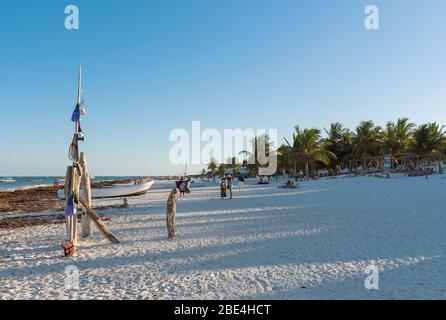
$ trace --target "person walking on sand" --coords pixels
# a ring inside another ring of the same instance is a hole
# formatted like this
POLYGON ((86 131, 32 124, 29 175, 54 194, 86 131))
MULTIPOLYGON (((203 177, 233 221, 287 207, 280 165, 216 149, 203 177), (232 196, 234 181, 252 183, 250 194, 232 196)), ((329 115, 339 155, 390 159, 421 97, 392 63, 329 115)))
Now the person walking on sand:
POLYGON ((227 179, 227 187, 229 191, 230 197, 229 195, 229 199, 232 199, 232 194, 233 182, 232 177, 230 174, 227 179))
POLYGON ((220 184, 221 198, 223 201, 226 197, 226 185, 225 180, 223 177, 220 184))
POLYGON ((240 174, 237 179, 238 179, 238 183, 239 189, 240 191, 244 189, 244 179, 243 175, 240 174))

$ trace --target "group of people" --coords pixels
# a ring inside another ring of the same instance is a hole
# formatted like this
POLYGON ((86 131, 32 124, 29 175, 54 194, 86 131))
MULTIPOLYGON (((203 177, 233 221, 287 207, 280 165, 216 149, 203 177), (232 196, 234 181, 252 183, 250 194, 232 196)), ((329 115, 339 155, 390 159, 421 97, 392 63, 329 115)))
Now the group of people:
MULTIPOLYGON (((222 178, 220 185, 221 199, 224 199, 228 197, 227 193, 229 193, 229 199, 233 199, 233 194, 232 192, 234 183, 233 179, 234 178, 230 175, 227 176, 222 178)), ((238 186, 240 191, 244 189, 244 178, 241 174, 237 178, 238 182, 238 186)))

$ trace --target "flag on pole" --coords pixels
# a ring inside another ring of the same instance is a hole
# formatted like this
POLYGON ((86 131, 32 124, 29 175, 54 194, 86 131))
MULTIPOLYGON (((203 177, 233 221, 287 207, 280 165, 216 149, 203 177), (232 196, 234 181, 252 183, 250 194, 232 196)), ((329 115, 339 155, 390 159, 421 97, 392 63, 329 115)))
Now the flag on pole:
POLYGON ((80 115, 84 116, 88 114, 87 113, 86 109, 82 104, 80 107, 80 115))
POLYGON ((65 212, 65 216, 70 216, 74 215, 75 211, 73 200, 72 196, 69 196, 66 206, 65 212))
POLYGON ((80 109, 79 104, 77 104, 73 112, 71 119, 72 122, 79 122, 80 120, 80 109))

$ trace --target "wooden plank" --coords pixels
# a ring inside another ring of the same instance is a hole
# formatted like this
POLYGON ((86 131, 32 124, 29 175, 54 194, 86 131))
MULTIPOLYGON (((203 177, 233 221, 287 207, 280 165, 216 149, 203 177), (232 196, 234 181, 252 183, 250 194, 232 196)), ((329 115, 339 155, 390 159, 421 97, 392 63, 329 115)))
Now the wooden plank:
MULTIPOLYGON (((85 155, 82 151, 80 154, 80 161, 79 163, 82 169, 82 174, 81 183, 84 197, 89 206, 91 207, 91 189, 90 178, 86 159, 85 155)), ((86 238, 92 235, 92 231, 93 221, 84 211, 82 215, 82 237, 86 238)))
POLYGON ((86 200, 82 197, 80 197, 80 203, 81 203, 86 214, 89 215, 92 220, 98 228, 110 242, 115 243, 115 244, 120 243, 119 241, 111 232, 106 226, 95 212, 90 206, 86 200))

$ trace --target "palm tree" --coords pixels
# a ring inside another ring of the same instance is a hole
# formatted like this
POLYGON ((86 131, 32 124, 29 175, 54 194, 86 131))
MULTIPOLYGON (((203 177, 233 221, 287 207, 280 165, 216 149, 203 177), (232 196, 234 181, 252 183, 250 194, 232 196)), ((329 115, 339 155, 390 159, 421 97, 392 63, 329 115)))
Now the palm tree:
POLYGON ((439 127, 441 126, 437 122, 431 123, 421 125, 413 131, 412 150, 418 154, 418 155, 427 154, 437 151, 440 149, 445 141, 445 137, 444 126, 439 127))
POLYGON ((369 120, 370 121, 362 121, 356 129, 352 136, 353 142, 353 147, 355 155, 363 160, 363 168, 365 171, 365 162, 367 158, 378 155, 383 147, 382 140, 382 130, 379 126, 375 127, 373 121, 369 120))
POLYGON ((321 134, 320 130, 315 128, 301 130, 297 125, 293 134, 293 144, 290 144, 285 138, 285 140, 288 145, 290 154, 294 157, 295 164, 296 166, 297 161, 302 161, 305 166, 305 173, 306 177, 309 177, 309 166, 310 162, 315 161, 321 162, 325 165, 329 164, 331 158, 336 158, 335 154, 325 149, 322 143, 321 138, 321 134))
POLYGON ((396 123, 390 121, 386 124, 386 128, 384 129, 382 134, 383 142, 385 153, 401 154, 408 149, 412 134, 415 124, 409 122, 409 118, 399 118, 396 123))
POLYGON ((408 118, 399 118, 397 121, 395 128, 395 132, 398 145, 398 150, 400 153, 408 148, 410 144, 413 131, 413 129, 417 126, 413 123, 410 123, 408 118))
POLYGON ((212 175, 213 181, 215 181, 215 174, 217 170, 218 164, 217 165, 217 160, 215 158, 211 158, 210 161, 207 166, 208 170, 210 171, 212 175))
POLYGON ((385 152, 386 153, 391 153, 399 151, 399 143, 397 135, 396 126, 392 121, 388 121, 390 122, 387 122, 386 126, 382 133, 382 139, 385 152))
POLYGON ((347 129, 343 134, 342 137, 344 148, 345 148, 344 153, 345 153, 344 160, 348 158, 351 158, 353 153, 353 133, 351 130, 347 129))
POLYGON ((324 128, 327 137, 324 141, 325 149, 331 152, 336 155, 336 158, 330 158, 330 165, 331 170, 336 173, 337 170, 339 170, 343 160, 351 153, 351 132, 340 123, 336 122, 331 124, 328 130, 324 128))
POLYGON ((259 167, 266 166, 266 165, 259 162, 259 152, 262 151, 265 157, 269 157, 274 150, 272 150, 272 142, 270 138, 267 134, 263 134, 256 136, 251 140, 251 151, 244 150, 239 153, 245 156, 245 158, 242 165, 248 167, 248 171, 255 175, 257 175, 259 171, 259 167))
POLYGON ((219 165, 218 168, 218 175, 221 177, 223 177, 225 174, 227 168, 227 164, 223 163, 219 165))
MULTIPOLYGON (((293 159, 292 155, 291 150, 288 145, 284 144, 279 147, 277 151, 278 159, 278 169, 279 171, 283 171, 283 170, 287 171, 291 168, 292 168, 293 163, 293 159)), ((293 169, 293 174, 296 175, 296 168, 293 169)))

